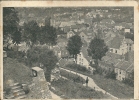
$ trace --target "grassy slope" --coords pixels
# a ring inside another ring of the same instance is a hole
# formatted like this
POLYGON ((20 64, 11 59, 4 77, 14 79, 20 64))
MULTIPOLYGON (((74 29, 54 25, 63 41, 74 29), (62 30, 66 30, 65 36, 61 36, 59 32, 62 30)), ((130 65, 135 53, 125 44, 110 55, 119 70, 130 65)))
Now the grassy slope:
MULTIPOLYGON (((134 96, 134 88, 127 85, 117 80, 108 79, 103 77, 104 76, 98 75, 90 75, 89 73, 85 72, 78 71, 76 72, 78 72, 85 75, 92 77, 96 84, 101 88, 115 96, 119 98, 125 98, 123 99, 127 98, 130 99, 128 98, 133 98, 134 96)), ((67 68, 67 69, 75 71, 74 69, 67 68)), ((65 66, 64 68, 66 68, 65 66)))
POLYGON ((123 99, 128 98, 133 98, 134 94, 134 88, 124 84, 124 83, 121 82, 117 80, 108 79, 103 77, 104 76, 97 75, 96 75, 92 76, 92 77, 98 86, 99 86, 103 89, 117 97, 121 98, 125 98, 123 99))
POLYGON ((3 65, 3 82, 4 88, 7 87, 7 80, 11 79, 15 81, 15 82, 24 83, 30 83, 32 78, 31 78, 30 74, 31 76, 30 72, 31 74, 31 70, 27 67, 21 63, 20 63, 17 61, 11 58, 4 58, 3 65))
POLYGON ((94 91, 94 90, 89 88, 89 87, 82 86, 81 84, 76 83, 69 80, 59 79, 58 81, 54 82, 51 83, 52 86, 55 87, 56 90, 55 91, 56 94, 60 96, 63 95, 64 95, 64 98, 67 99, 74 99, 72 98, 77 99, 84 99, 91 98, 89 99, 94 98, 98 99, 103 98, 109 98, 109 96, 105 94, 101 93, 103 92, 94 91))

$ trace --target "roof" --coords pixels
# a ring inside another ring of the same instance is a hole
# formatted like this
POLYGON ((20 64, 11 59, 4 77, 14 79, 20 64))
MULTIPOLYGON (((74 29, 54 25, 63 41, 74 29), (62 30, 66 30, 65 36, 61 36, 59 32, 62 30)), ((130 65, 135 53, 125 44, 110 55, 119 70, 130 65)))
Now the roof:
POLYGON ((65 26, 64 28, 64 32, 66 32, 66 33, 70 31, 70 26, 65 26))
POLYGON ((59 27, 62 27, 74 25, 76 24, 74 22, 70 22, 66 21, 67 22, 61 22, 61 25, 60 23, 59 27))
POLYGON ((125 38, 124 41, 128 44, 133 44, 133 41, 130 39, 125 38))
POLYGON ((117 24, 114 25, 117 26, 121 26, 125 28, 130 28, 130 24, 129 26, 128 23, 124 22, 117 24))
POLYGON ((127 61, 120 61, 115 67, 125 71, 129 71, 130 72, 133 68, 133 63, 131 63, 127 61))
POLYGON ((44 70, 39 67, 32 67, 32 69, 36 71, 39 71, 44 70))
POLYGON ((80 32, 82 32, 88 36, 94 36, 93 31, 92 29, 86 29, 82 31, 80 32))
POLYGON ((83 55, 86 59, 89 63, 92 59, 89 55, 88 57, 87 47, 83 47, 82 46, 81 51, 83 55))
POLYGON ((128 52, 123 56, 125 56, 125 60, 130 62, 134 62, 134 51, 130 51, 128 52))
POLYGON ((110 58, 121 59, 122 57, 122 55, 117 54, 109 52, 108 53, 107 51, 106 56, 112 57, 110 58))
POLYGON ((112 48, 119 49, 121 45, 124 38, 123 36, 116 35, 118 36, 114 37, 112 41, 111 42, 110 48, 112 48))
POLYGON ((106 23, 109 22, 107 23, 115 22, 111 19, 104 19, 99 22, 101 23, 106 23))

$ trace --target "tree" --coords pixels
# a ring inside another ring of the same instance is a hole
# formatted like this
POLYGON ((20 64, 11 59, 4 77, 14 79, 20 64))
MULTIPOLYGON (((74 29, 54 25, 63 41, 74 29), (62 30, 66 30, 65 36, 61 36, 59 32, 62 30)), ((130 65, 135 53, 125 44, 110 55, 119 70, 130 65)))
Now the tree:
POLYGON ((55 56, 53 51, 50 50, 46 47, 34 46, 36 47, 33 47, 27 51, 27 58, 30 63, 30 66, 39 66, 41 64, 45 72, 45 74, 47 81, 50 81, 51 75, 51 70, 55 68, 57 61, 58 61, 56 56, 55 56))
POLYGON ((29 47, 30 45, 32 47, 37 41, 37 37, 39 34, 39 30, 40 30, 38 25, 36 21, 34 20, 30 21, 28 23, 24 23, 24 29, 23 36, 24 40, 28 45, 29 43, 29 47), (30 42, 31 42, 32 43, 30 43, 30 42))
POLYGON ((92 57, 92 59, 95 59, 96 60, 96 64, 98 64, 98 60, 101 60, 102 57, 106 55, 105 54, 108 50, 108 48, 104 42, 104 40, 100 39, 96 37, 92 40, 91 41, 88 48, 88 55, 92 57))
POLYGON ((82 42, 80 36, 76 35, 75 35, 71 37, 70 37, 68 41, 67 48, 68 52, 69 50, 70 55, 73 55, 76 61, 77 55, 78 53, 79 55, 80 51, 80 50, 82 46, 82 42))
POLYGON ((12 42, 18 45, 20 43, 21 39, 21 33, 19 27, 20 29, 19 24, 19 19, 17 13, 17 12, 14 7, 7 7, 3 8, 3 42, 4 44, 9 42, 9 40, 10 40, 14 41, 12 42))
POLYGON ((49 46, 54 45, 56 44, 57 34, 56 33, 56 29, 52 26, 50 26, 50 21, 49 20, 51 19, 48 19, 44 22, 46 23, 44 27, 41 28, 41 32, 39 33, 42 33, 38 35, 41 35, 37 37, 40 38, 37 40, 39 40, 41 44, 48 44, 49 46))

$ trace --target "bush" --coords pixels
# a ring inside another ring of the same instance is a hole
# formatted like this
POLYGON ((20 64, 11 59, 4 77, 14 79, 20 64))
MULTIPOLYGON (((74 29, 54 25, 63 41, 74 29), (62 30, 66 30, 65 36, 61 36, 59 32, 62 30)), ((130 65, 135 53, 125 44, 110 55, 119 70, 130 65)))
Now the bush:
POLYGON ((81 84, 85 83, 85 80, 81 77, 78 75, 68 72, 64 70, 60 70, 61 77, 62 76, 66 77, 66 78, 78 83, 83 83, 81 84))
POLYGON ((108 72, 105 77, 107 78, 116 79, 116 74, 113 70, 112 72, 108 72))
POLYGON ((130 79, 126 78, 122 81, 122 82, 132 87, 134 87, 134 81, 130 79))
POLYGON ((86 67, 73 63, 75 64, 69 64, 65 66, 65 67, 69 68, 80 71, 90 73, 90 72, 86 67))

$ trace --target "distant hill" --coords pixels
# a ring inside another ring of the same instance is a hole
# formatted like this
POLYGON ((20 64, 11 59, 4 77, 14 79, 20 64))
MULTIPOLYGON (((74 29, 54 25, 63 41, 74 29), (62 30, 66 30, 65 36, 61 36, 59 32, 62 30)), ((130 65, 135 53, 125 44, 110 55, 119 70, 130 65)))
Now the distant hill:
POLYGON ((3 84, 4 90, 7 86, 7 81, 10 79, 14 80, 14 82, 23 83, 31 83, 32 79, 31 76, 31 72, 30 68, 29 68, 21 63, 20 63, 17 61, 11 58, 4 58, 3 63, 3 84))

